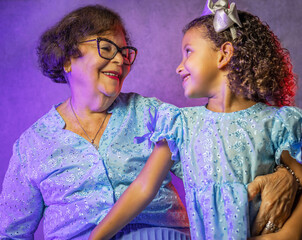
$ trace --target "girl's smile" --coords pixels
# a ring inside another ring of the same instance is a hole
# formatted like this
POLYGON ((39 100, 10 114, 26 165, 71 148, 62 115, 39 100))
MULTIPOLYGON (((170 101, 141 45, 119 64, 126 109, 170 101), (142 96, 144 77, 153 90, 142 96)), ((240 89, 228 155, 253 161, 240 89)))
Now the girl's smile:
POLYGON ((217 54, 219 51, 215 50, 214 46, 208 39, 202 38, 203 32, 202 30, 196 28, 192 28, 184 35, 182 43, 182 51, 183 57, 182 61, 175 71, 181 76, 183 82, 182 83, 184 89, 184 93, 186 97, 193 98, 208 97, 210 93, 215 85, 219 70, 217 67, 217 54))

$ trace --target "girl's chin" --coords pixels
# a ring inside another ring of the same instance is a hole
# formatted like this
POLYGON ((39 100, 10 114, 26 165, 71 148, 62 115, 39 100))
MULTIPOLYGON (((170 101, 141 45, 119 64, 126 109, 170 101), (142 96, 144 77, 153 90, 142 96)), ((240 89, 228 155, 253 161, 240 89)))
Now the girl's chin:
POLYGON ((184 94, 186 98, 195 98, 194 94, 191 90, 190 92, 190 89, 184 89, 184 94))
POLYGON ((206 97, 199 94, 188 92, 189 93, 185 92, 184 94, 186 98, 192 99, 199 98, 203 98, 206 97))

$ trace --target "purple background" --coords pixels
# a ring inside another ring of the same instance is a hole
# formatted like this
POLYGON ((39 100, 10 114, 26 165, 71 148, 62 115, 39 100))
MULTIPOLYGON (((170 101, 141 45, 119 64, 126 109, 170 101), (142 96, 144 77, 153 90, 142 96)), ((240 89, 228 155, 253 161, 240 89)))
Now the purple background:
MULTIPOLYGON (((13 144, 23 131, 49 110, 51 106, 66 99, 70 95, 67 85, 53 83, 41 74, 37 66, 37 59, 35 53, 36 44, 41 33, 58 21, 66 14, 76 8, 89 4, 102 4, 118 12, 122 16, 131 35, 134 46, 138 48, 139 52, 137 59, 132 71, 124 83, 123 92, 137 92, 145 96, 154 96, 162 100, 181 107, 205 104, 205 99, 188 100, 184 98, 180 79, 175 73, 175 69, 181 59, 180 47, 182 36, 182 29, 184 25, 194 18, 200 16, 206 0, 105 0, 101 1, 91 0, 82 1, 78 0, 69 1, 65 0, 29 0, 25 1, 17 0, 0 0, 0 30, 1 34, 0 43, 0 54, 1 58, 0 73, 1 83, 0 106, 1 117, 0 144, 1 163, 0 172, 0 191, 2 187, 2 183, 12 151, 13 144)), ((279 37, 284 47, 290 50, 295 72, 301 77, 302 56, 300 48, 302 39, 301 18, 302 1, 266 0, 237 0, 238 9, 245 10, 257 15, 264 21, 268 22, 272 29, 279 37)), ((173 179, 183 199, 184 195, 181 183, 178 179, 173 179)), ((302 95, 299 89, 296 98, 297 106, 302 107, 302 95)), ((35 239, 43 239, 41 224, 35 235, 35 239)))

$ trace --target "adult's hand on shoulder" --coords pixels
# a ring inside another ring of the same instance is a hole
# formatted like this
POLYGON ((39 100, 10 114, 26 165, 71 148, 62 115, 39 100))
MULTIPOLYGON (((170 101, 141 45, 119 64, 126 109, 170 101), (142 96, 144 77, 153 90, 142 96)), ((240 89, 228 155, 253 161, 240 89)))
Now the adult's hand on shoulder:
MULTIPOLYGON (((259 236, 257 235, 272 233, 282 228, 283 225, 286 221, 290 215, 293 205, 297 191, 298 187, 293 177, 287 170, 283 168, 279 168, 275 173, 270 174, 256 177, 255 180, 248 185, 249 201, 250 201, 259 193, 261 193, 261 198, 262 200, 259 211, 257 215, 251 231, 252 236, 259 236)), ((257 238, 251 238, 256 240, 257 238)), ((265 238, 259 238, 264 240, 265 238)))

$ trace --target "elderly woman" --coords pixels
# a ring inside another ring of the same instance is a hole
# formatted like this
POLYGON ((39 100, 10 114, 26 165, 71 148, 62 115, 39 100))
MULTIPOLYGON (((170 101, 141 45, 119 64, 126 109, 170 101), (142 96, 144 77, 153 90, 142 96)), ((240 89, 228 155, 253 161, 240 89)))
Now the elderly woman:
MULTIPOLYGON (((14 145, 13 154, 4 180, 0 203, 0 239, 31 239, 43 215, 45 216, 44 227, 45 239, 87 239, 94 227, 101 221, 121 195, 141 171, 151 152, 147 145, 133 143, 134 137, 142 135, 145 131, 145 126, 150 120, 148 110, 158 107, 161 103, 156 98, 146 98, 134 93, 125 94, 120 92, 124 81, 129 72, 137 54, 137 50, 130 46, 130 41, 119 15, 99 5, 84 7, 71 12, 56 25, 42 35, 38 49, 39 61, 44 75, 59 83, 68 83, 72 95, 65 101, 55 106, 21 135, 14 145)), ((184 207, 171 182, 171 176, 168 174, 155 198, 145 210, 120 232, 116 235, 115 239, 189 239, 188 219, 184 207)), ((281 169, 272 177, 284 176, 284 184, 293 183, 292 177, 281 169)), ((178 164, 171 169, 176 175, 181 176, 181 169, 178 164)), ((277 221, 284 222, 289 213, 284 218, 277 221)), ((263 224, 259 224, 259 229, 263 229, 263 224)), ((276 190, 279 195, 284 193, 276 190)), ((269 178, 260 179, 260 182, 269 178)), ((272 188, 263 192, 269 192, 272 188)))

